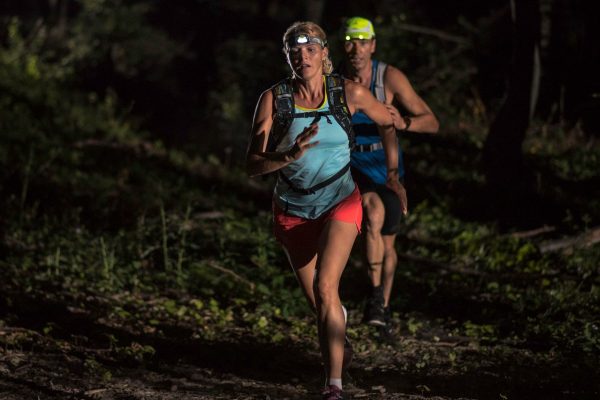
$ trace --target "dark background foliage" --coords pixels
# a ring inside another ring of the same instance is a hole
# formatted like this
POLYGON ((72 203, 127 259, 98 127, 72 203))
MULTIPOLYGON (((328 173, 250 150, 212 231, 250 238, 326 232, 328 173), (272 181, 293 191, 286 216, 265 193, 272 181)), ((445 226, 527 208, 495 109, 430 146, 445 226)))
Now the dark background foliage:
POLYGON ((169 370, 180 361, 230 369, 239 356, 250 360, 240 371, 271 383, 288 380, 304 358, 314 336, 305 303, 280 249, 270 233, 270 180, 249 180, 242 169, 252 116, 259 94, 289 73, 281 48, 282 33, 294 20, 318 21, 327 31, 335 64, 342 60, 339 30, 346 16, 363 15, 375 21, 378 57, 402 69, 439 118, 442 128, 437 136, 406 134, 399 137, 405 154, 410 210, 397 244, 401 260, 392 303, 399 326, 397 345, 382 346, 357 319, 367 287, 364 266, 357 248, 346 269, 341 290, 351 315, 351 334, 364 360, 352 372, 360 387, 379 387, 369 367, 420 382, 416 389, 398 386, 397 391, 488 398, 532 398, 531 393, 553 396, 567 391, 577 398, 596 398, 600 333, 600 280, 598 244, 600 217, 600 78, 599 15, 590 0, 475 1, 385 0, 376 2, 327 0, 286 1, 182 0, 19 0, 0 3, 0 355, 0 387, 18 385, 24 399, 57 390, 46 372, 60 367, 68 388, 121 387, 116 366, 149 364, 169 370), (251 363, 265 348, 297 355, 294 360, 276 360, 270 370, 251 363), (68 353, 70 363, 58 365, 49 355, 68 353), (76 380, 82 370, 88 381, 76 380))
MULTIPOLYGON (((253 107, 260 92, 288 73, 280 48, 282 32, 295 20, 311 18, 320 22, 329 34, 335 58, 339 63, 339 30, 344 17, 359 14, 375 19, 379 35, 379 55, 405 70, 416 86, 441 117, 444 129, 449 130, 469 102, 479 102, 486 121, 493 118, 506 93, 512 48, 510 1, 481 2, 465 1, 458 5, 427 1, 386 1, 369 6, 353 1, 317 1, 289 4, 277 1, 244 2, 200 0, 192 1, 34 1, 4 2, 2 8, 3 42, 7 43, 7 26, 12 16, 19 18, 19 35, 43 41, 39 56, 52 60, 68 60, 70 85, 79 90, 103 95, 111 89, 132 115, 140 118, 142 128, 169 144, 218 152, 231 145, 238 159, 242 155, 253 107), (448 38, 411 31, 406 25, 436 28, 448 38)), ((586 134, 597 134, 598 126, 593 114, 597 106, 599 51, 595 44, 598 34, 597 16, 587 1, 545 0, 539 4, 543 19, 540 52, 543 68, 536 117, 554 122, 561 120, 572 125, 580 121, 586 134)))

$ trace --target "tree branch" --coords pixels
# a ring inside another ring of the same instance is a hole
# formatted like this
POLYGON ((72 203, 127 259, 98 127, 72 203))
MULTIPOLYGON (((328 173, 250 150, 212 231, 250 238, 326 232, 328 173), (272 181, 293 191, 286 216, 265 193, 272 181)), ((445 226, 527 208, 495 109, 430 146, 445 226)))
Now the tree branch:
POLYGON ((534 229, 526 231, 515 232, 511 234, 512 237, 519 238, 528 238, 540 235, 546 233, 553 232, 557 229, 556 228, 552 226, 544 225, 544 226, 534 229))
POLYGON ((235 279, 249 286, 250 290, 254 291, 255 287, 254 283, 241 276, 232 270, 231 270, 220 265, 215 261, 213 260, 209 260, 205 265, 231 276, 235 279))
POLYGON ((565 250, 571 250, 576 247, 588 247, 600 242, 600 227, 596 227, 576 236, 543 242, 539 247, 541 254, 565 250))
POLYGON ((393 26, 402 30, 423 34, 433 36, 438 38, 444 40, 466 45, 471 43, 469 40, 463 37, 455 35, 433 28, 426 27, 410 24, 402 23, 398 23, 393 26))

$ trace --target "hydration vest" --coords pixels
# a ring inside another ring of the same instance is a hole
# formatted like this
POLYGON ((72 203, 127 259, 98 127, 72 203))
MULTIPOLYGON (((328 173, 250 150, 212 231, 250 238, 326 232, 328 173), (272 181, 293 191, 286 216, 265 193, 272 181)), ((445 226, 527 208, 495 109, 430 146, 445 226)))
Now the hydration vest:
POLYGON ((296 113, 291 83, 291 79, 287 78, 279 82, 272 87, 276 111, 267 146, 267 151, 274 151, 288 130, 294 118, 305 118, 314 117, 316 122, 323 116, 329 121, 329 115, 333 116, 348 135, 349 147, 353 149, 354 143, 354 136, 351 119, 351 115, 346 102, 344 83, 344 79, 340 76, 336 74, 325 75, 325 84, 329 106, 329 110, 325 112, 317 111, 313 111, 301 113, 296 113))
MULTIPOLYGON (((370 81, 367 87, 378 101, 385 104, 386 97, 384 77, 387 70, 388 64, 374 59, 372 61, 372 72, 370 81)), ((353 117, 354 124, 375 124, 367 115, 361 112, 357 112, 353 117)))
MULTIPOLYGON (((296 112, 291 83, 291 78, 287 78, 279 82, 272 87, 276 112, 267 145, 267 152, 275 151, 290 127, 294 118, 314 118, 314 122, 319 121, 321 117, 325 117, 331 124, 329 116, 333 116, 347 134, 350 150, 355 144, 350 112, 348 108, 345 94, 344 79, 336 74, 329 74, 325 76, 325 81, 329 110, 323 111, 296 112)), ((350 169, 350 162, 335 174, 324 181, 309 188, 300 188, 296 186, 279 170, 279 176, 293 191, 303 194, 313 194, 318 190, 332 183, 344 175, 350 169)))
MULTIPOLYGON (((387 173, 383 149, 383 145, 375 123, 365 113, 358 112, 353 115, 353 120, 357 143, 352 154, 352 168, 368 178, 375 183, 380 184, 385 183, 387 173)), ((368 86, 371 92, 378 101, 382 103, 386 102, 385 83, 384 78, 388 68, 388 64, 372 58, 371 75, 368 86)), ((399 146, 398 161, 399 174, 403 176, 404 172, 402 162, 401 150, 399 146)))

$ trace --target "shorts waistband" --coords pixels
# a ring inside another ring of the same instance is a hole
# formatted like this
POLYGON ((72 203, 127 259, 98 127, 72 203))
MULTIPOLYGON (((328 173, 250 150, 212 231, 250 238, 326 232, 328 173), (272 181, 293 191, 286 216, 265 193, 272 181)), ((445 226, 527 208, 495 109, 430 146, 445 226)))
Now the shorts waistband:
POLYGON ((383 145, 382 142, 375 142, 377 143, 356 145, 355 146, 353 150, 359 152, 370 152, 378 150, 383 149, 383 145))

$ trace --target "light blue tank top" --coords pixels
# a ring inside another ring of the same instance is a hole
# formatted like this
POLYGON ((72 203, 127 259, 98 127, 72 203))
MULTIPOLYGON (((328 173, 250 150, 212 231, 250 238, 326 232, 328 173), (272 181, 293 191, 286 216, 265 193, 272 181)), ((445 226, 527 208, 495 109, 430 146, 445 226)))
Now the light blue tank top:
MULTIPOLYGON (((387 177, 387 169, 385 159, 385 153, 383 149, 379 149, 371 152, 352 152, 352 167, 356 169, 368 177, 374 182, 378 184, 385 184, 387 177)), ((356 112, 352 118, 355 135, 356 145, 372 144, 381 142, 381 138, 374 122, 365 114, 361 112, 356 112)), ((375 81, 377 74, 378 60, 372 59, 372 77, 370 85, 370 90, 375 96, 375 81)), ((398 162, 399 176, 403 178, 404 174, 403 160, 401 148, 398 146, 398 162)))
MULTIPOLYGON (((350 151, 347 133, 332 115, 321 116, 318 124, 319 130, 313 141, 319 141, 318 145, 307 150, 302 157, 281 169, 282 173, 298 188, 309 188, 324 181, 337 173, 350 162, 350 151)), ((352 193, 355 187, 349 169, 343 176, 312 194, 303 194, 293 191, 283 179, 279 178, 274 190, 274 199, 277 205, 289 214, 309 219, 315 219, 330 209, 352 193)), ((291 148, 297 136, 314 121, 314 117, 293 118, 291 126, 277 147, 276 151, 285 151, 291 148)), ((329 106, 325 89, 325 97, 322 105, 316 109, 308 109, 295 105, 295 113, 301 113, 316 111, 329 111, 329 106)))

